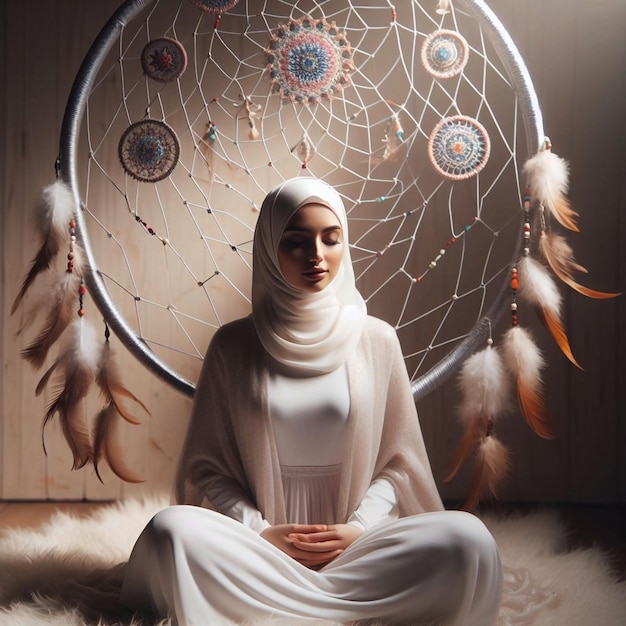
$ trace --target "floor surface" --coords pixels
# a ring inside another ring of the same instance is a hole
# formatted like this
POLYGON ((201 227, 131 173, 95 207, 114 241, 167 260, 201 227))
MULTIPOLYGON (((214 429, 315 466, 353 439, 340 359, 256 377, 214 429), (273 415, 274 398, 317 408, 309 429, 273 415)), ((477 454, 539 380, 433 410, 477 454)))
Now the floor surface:
MULTIPOLYGON (((568 544, 570 548, 596 546, 600 548, 608 554, 609 560, 621 580, 626 580, 626 507, 555 505, 554 506, 501 503, 497 503, 486 508, 491 512, 500 515, 523 514, 540 508, 556 510, 568 529, 568 544)), ((19 501, 0 501, 0 534, 4 529, 17 527, 26 528, 34 528, 48 520, 56 511, 69 512, 78 516, 88 516, 102 507, 107 506, 109 502, 67 502, 51 501, 41 502, 19 501)))

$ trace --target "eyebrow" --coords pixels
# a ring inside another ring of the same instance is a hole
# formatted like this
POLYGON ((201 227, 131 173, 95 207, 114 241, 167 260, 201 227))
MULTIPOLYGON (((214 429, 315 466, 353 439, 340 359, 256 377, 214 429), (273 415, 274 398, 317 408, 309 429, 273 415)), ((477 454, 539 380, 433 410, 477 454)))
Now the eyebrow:
MULTIPOLYGON (((311 232, 311 229, 304 227, 292 226, 294 227, 286 227, 282 233, 289 232, 301 232, 306 233, 311 232)), ((323 233, 337 231, 341 230, 343 228, 339 225, 334 225, 326 228, 322 230, 323 233)))

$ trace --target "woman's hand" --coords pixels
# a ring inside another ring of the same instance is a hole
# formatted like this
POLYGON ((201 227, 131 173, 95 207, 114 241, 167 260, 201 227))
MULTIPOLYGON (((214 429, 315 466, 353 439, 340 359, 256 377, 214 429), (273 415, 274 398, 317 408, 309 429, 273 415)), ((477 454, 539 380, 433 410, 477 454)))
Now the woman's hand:
POLYGON ((344 549, 339 547, 321 547, 321 543, 313 538, 327 535, 331 527, 323 524, 314 525, 304 524, 282 524, 268 527, 259 535, 288 555, 307 567, 317 569, 336 558, 344 549), (301 545, 307 546, 304 550, 301 545))
POLYGON ((324 555, 335 554, 332 557, 324 561, 324 564, 328 563, 342 552, 361 536, 363 531, 355 526, 348 524, 336 524, 324 526, 322 530, 318 530, 304 533, 295 530, 288 535, 288 539, 292 541, 295 548, 311 555, 317 554, 324 555))

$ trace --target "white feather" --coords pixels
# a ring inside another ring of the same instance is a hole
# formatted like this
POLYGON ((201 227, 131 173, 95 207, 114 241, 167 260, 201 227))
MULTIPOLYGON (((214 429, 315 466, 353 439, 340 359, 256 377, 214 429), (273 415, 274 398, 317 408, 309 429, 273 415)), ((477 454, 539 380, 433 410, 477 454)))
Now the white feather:
POLYGON ((98 332, 92 323, 88 322, 84 317, 78 317, 76 323, 78 327, 80 335, 77 347, 80 357, 87 368, 94 373, 94 378, 98 369, 103 347, 103 342, 99 336, 98 332))
POLYGON ((86 370, 93 373, 94 378, 99 366, 103 345, 93 324, 84 317, 76 316, 61 337, 59 343, 59 354, 66 353, 70 360, 81 363, 86 370))
POLYGON ((511 373, 515 378, 519 379, 522 384, 532 390, 537 391, 541 386, 541 371, 545 366, 545 360, 529 332, 522 327, 516 326, 508 330, 504 335, 502 345, 504 362, 511 373))
POLYGON ((534 156, 528 159, 523 167, 523 171, 528 177, 532 193, 535 198, 546 204, 548 209, 554 209, 551 202, 552 198, 565 195, 567 193, 569 185, 569 168, 568 164, 565 160, 546 149, 539 152, 534 156))
POLYGON ((37 208, 38 217, 37 221, 41 228, 45 231, 45 224, 49 223, 58 237, 69 237, 69 223, 74 216, 77 208, 73 195, 65 183, 58 181, 45 187, 42 192, 41 200, 37 208))
POLYGON ((531 305, 540 307, 551 312, 556 316, 560 316, 562 297, 555 282, 544 265, 529 256, 524 256, 518 264, 519 282, 518 295, 531 305))
POLYGON ((464 422, 468 423, 476 419, 483 421, 487 418, 492 420, 496 418, 508 408, 509 400, 510 382, 503 361, 497 348, 490 346, 474 354, 465 361, 460 373, 459 384, 462 395, 461 404, 459 408, 459 415, 464 422))

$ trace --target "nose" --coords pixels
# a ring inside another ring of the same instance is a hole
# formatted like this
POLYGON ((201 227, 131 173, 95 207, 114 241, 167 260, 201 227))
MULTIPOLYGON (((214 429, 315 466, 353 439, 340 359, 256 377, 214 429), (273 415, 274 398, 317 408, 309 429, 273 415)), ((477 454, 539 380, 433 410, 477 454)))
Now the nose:
POLYGON ((323 260, 321 252, 321 243, 315 240, 311 242, 309 253, 309 261, 314 262, 319 262, 323 260))

